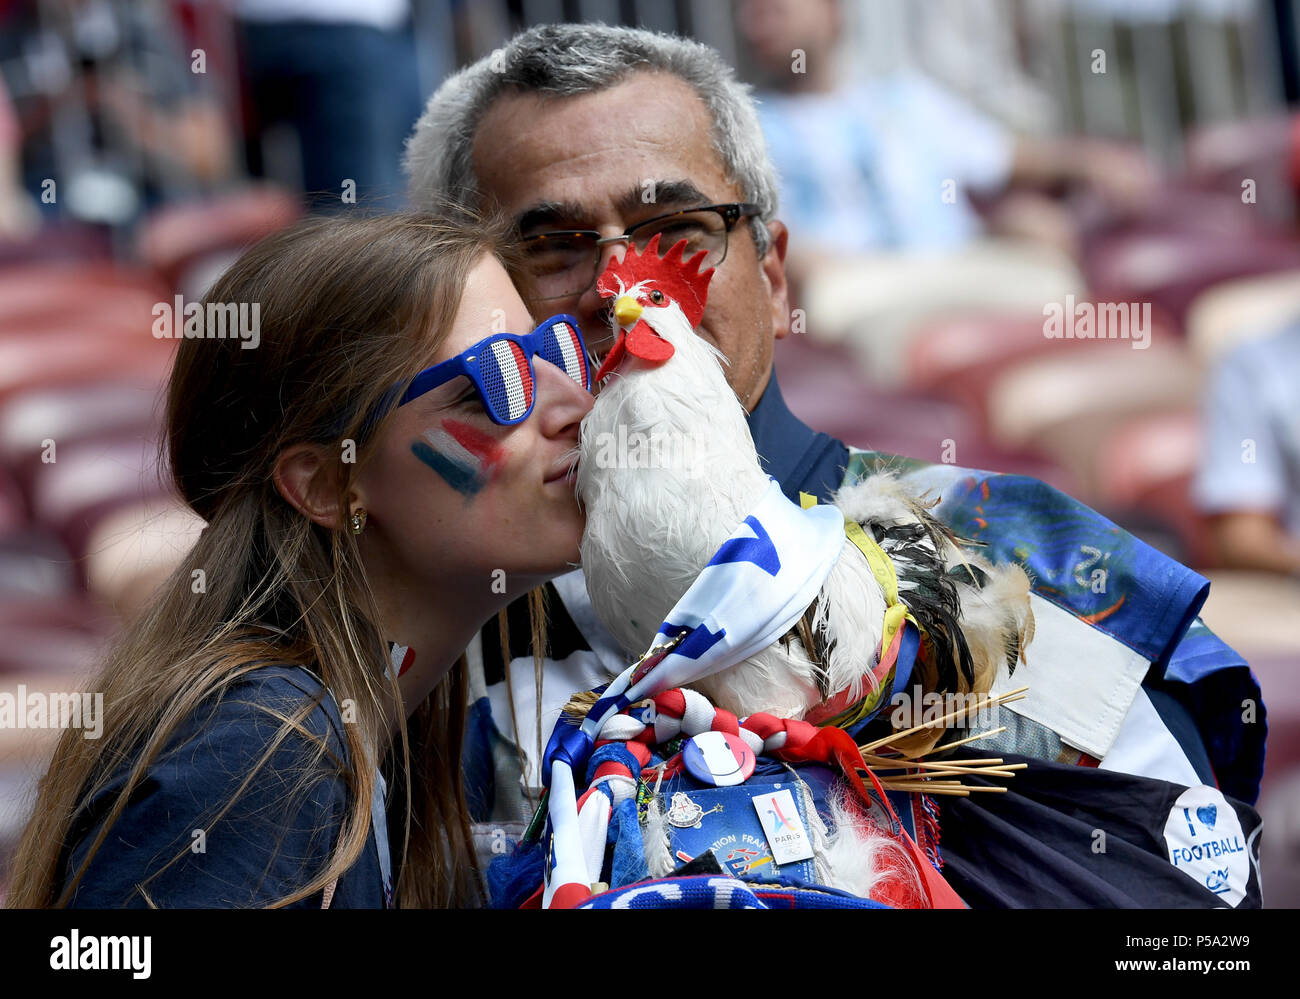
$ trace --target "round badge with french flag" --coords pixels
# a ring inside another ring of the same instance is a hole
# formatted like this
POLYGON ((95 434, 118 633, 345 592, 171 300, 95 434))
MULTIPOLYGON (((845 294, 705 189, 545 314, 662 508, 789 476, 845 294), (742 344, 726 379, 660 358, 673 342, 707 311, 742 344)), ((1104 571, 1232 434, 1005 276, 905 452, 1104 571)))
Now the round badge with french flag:
POLYGON ((754 752, 740 736, 711 730, 692 737, 682 747, 682 758, 684 767, 691 776, 709 786, 722 787, 740 785, 753 774, 756 763, 754 752))

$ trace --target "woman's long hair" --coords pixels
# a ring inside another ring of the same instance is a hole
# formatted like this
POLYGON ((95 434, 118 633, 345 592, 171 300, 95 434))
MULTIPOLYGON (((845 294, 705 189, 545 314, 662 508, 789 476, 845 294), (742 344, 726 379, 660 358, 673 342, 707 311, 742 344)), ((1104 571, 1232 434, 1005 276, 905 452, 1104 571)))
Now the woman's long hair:
MULTIPOLYGON (((316 525, 281 498, 271 478, 276 457, 288 446, 311 442, 333 454, 340 509, 379 426, 371 422, 389 387, 409 381, 452 325, 469 271, 488 252, 509 263, 500 222, 406 214, 355 220, 312 218, 269 238, 245 253, 204 296, 206 304, 256 303, 260 309, 260 343, 250 350, 241 339, 183 339, 168 390, 166 423, 169 469, 181 496, 207 523, 197 544, 120 638, 91 689, 104 694, 104 730, 98 742, 64 731, 13 860, 8 904, 19 908, 67 905, 97 850, 177 728, 201 706, 267 662, 306 665, 342 700, 356 707, 346 726, 347 766, 303 727, 313 703, 291 716, 265 709, 281 722, 275 739, 236 793, 236 799, 285 738, 312 739, 318 751, 285 805, 301 801, 322 766, 341 767, 351 797, 334 850, 320 873, 272 905, 283 906, 320 892, 353 865, 366 845, 385 697, 396 698, 376 601, 363 572, 356 537, 316 525), (128 765, 129 775, 77 870, 66 870, 78 813, 128 765)), ((464 657, 399 729, 406 766, 407 829, 396 902, 407 908, 465 902, 478 882, 460 770, 466 696, 464 657)), ((149 885, 160 869, 139 887, 150 905, 149 885)), ((190 850, 186 841, 162 869, 190 850)), ((233 802, 205 821, 218 823, 233 802)))

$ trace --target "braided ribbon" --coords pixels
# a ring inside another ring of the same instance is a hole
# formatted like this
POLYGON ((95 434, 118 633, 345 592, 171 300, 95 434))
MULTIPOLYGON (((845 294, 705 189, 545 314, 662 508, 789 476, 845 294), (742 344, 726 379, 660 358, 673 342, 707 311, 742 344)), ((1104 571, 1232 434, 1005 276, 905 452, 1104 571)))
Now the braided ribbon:
MULTIPOLYGON (((898 830, 923 882, 927 903, 934 908, 965 908, 964 903, 932 865, 899 820, 883 787, 862 760, 854 741, 842 729, 816 726, 801 720, 780 718, 760 712, 743 719, 724 709, 714 707, 701 693, 685 689, 672 689, 606 719, 600 729, 588 772, 589 788, 575 803, 577 815, 574 829, 586 884, 572 880, 562 894, 558 889, 548 907, 571 907, 586 900, 603 864, 612 808, 636 793, 636 779, 650 760, 650 748, 683 736, 693 736, 714 730, 741 737, 757 755, 764 754, 788 761, 836 764, 866 807, 881 803, 898 830), (858 773, 865 771, 877 794, 873 799, 858 773)), ((680 753, 669 760, 662 776, 671 777, 682 770, 680 753)))

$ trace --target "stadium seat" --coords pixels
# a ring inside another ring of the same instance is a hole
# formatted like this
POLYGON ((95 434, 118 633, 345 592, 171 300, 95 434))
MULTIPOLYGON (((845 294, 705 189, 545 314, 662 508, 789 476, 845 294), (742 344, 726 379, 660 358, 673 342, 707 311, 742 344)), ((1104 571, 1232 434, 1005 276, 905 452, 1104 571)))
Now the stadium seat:
POLYGON ((57 597, 16 595, 0 595, 0 631, 7 628, 59 629, 80 633, 93 640, 102 640, 111 634, 118 624, 109 610, 84 594, 68 594, 57 597))
MULTIPOLYGON (((987 433, 989 394, 999 377, 1021 361, 1076 350, 1088 353, 1116 348, 1115 344, 1090 341, 1052 339, 1045 335, 1045 313, 1040 310, 1032 313, 1001 313, 977 312, 951 315, 933 320, 917 331, 909 343, 907 358, 907 384, 914 390, 939 394, 958 402, 979 419, 981 431, 987 433)), ((1168 329, 1152 315, 1152 342, 1170 337, 1168 329)), ((1119 344, 1119 350, 1129 350, 1128 344, 1119 344)))
POLYGON ((1198 465, 1203 441, 1199 412, 1193 408, 1142 416, 1118 426, 1100 447, 1098 458, 1102 465, 1093 472, 1100 501, 1109 506, 1157 514, 1178 532, 1187 561, 1196 566, 1207 565, 1210 556, 1204 516, 1195 507, 1190 492, 1191 481, 1198 465))
POLYGON ((1295 194, 1290 173, 1292 151, 1300 115, 1277 114, 1249 119, 1220 121, 1194 129, 1187 137, 1185 151, 1185 176, 1188 182, 1208 190, 1221 191, 1242 203, 1243 183, 1251 181, 1250 200, 1245 207, 1276 223, 1289 224, 1294 221, 1295 194))
POLYGON ((1263 223, 1255 205, 1242 203, 1240 188, 1235 194, 1197 186, 1187 182, 1172 182, 1157 188, 1143 203, 1118 210, 1097 192, 1081 192, 1071 205, 1081 229, 1081 240, 1085 257, 1103 243, 1127 235, 1197 235, 1205 239, 1238 238, 1275 231, 1273 227, 1263 223))
POLYGON ((823 268, 807 283, 801 298, 807 310, 807 328, 816 340, 848 344, 878 384, 897 385, 904 376, 907 345, 914 331, 934 316, 961 310, 1041 310, 1043 302, 1063 300, 1065 294, 1081 294, 1085 285, 1071 261, 1040 247, 988 240, 955 253, 891 254, 849 258, 823 268))
POLYGON ((1091 495, 1097 490, 1103 445, 1117 427, 1139 415, 1193 407, 1199 398, 1200 372, 1187 355, 1165 341, 1154 340, 1146 350, 1136 350, 1123 341, 1084 342, 1081 349, 1066 350, 1057 355, 1041 355, 1019 365, 997 378, 990 393, 989 416, 991 439, 1003 447, 1039 450, 1065 466, 1091 495))
POLYGON ((204 290, 185 279, 187 274, 200 267, 204 259, 216 255, 225 257, 292 223, 302 212, 299 200, 287 191, 264 184, 201 201, 166 206, 141 223, 137 241, 137 251, 142 260, 165 277, 169 284, 197 297, 204 290))
POLYGON ((68 447, 81 441, 126 432, 151 434, 159 424, 163 406, 163 388, 155 379, 133 378, 129 374, 110 381, 37 386, 10 394, 0 405, 0 462, 14 469, 24 484, 29 484, 32 475, 40 469, 45 440, 54 440, 58 447, 68 447))
POLYGON ((95 261, 108 261, 112 253, 112 244, 109 230, 104 227, 74 222, 45 219, 38 231, 24 238, 0 238, 0 269, 36 263, 85 263, 95 261))
POLYGON ((58 450, 56 462, 46 465, 33 478, 30 490, 31 506, 40 520, 60 536, 75 558, 82 560, 87 552, 87 543, 96 526, 110 513, 146 498, 165 495, 169 489, 164 472, 160 467, 156 442, 136 433, 83 441, 58 450))
POLYGON ((27 513, 25 500, 16 480, 7 468, 0 461, 0 538, 27 522, 27 513))
POLYGON ((79 332, 91 329, 100 329, 142 335, 150 335, 154 320, 154 308, 161 301, 172 301, 145 289, 128 287, 120 289, 99 289, 72 294, 63 294, 41 301, 19 298, 12 299, 8 307, 0 302, 0 339, 18 335, 26 335, 48 330, 79 332))
POLYGON ((90 309, 109 300, 112 295, 130 293, 155 301, 169 301, 171 297, 166 286, 150 271, 126 268, 108 263, 37 264, 0 270, 0 323, 7 327, 10 322, 32 314, 39 315, 71 305, 90 309))
POLYGON ((162 385, 170 370, 175 340, 155 340, 147 335, 129 336, 98 336, 79 333, 51 333, 41 336, 0 338, 0 407, 12 396, 41 387, 72 384, 88 385, 118 377, 146 380, 162 385))
POLYGON ((1186 333, 1189 349, 1202 364, 1208 366, 1221 354, 1249 340, 1275 333, 1288 324, 1300 320, 1300 269, 1260 275, 1224 282, 1202 293, 1190 304, 1186 324, 1186 333))
POLYGON ((112 608, 123 620, 131 620, 144 608, 159 584, 178 566, 193 546, 205 523, 180 501, 169 496, 160 496, 121 507, 106 516, 95 526, 87 541, 86 574, 89 592, 103 606, 112 608))
POLYGON ((1085 253, 1085 274, 1097 300, 1121 302, 1152 302, 1153 311, 1170 319, 1176 329, 1183 330, 1190 303, 1205 290, 1232 279, 1300 268, 1300 242, 1277 236, 1237 236, 1208 239, 1204 235, 1180 233, 1148 234, 1137 232, 1100 240, 1085 253))
POLYGON ((0 535, 0 600, 45 598, 57 600, 76 594, 81 586, 80 574, 67 547, 48 528, 28 523, 0 535))

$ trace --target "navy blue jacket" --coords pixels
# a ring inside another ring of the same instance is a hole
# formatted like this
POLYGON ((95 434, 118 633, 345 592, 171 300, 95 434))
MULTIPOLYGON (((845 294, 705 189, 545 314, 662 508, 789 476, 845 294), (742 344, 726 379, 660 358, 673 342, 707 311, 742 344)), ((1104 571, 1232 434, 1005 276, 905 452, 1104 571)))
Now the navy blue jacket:
MULTIPOLYGON (((289 666, 266 666, 251 673, 179 726, 95 854, 70 903, 75 908, 144 907, 149 904, 138 886, 179 853, 180 858, 144 887, 154 905, 165 908, 261 907, 286 896, 322 871, 336 845, 350 797, 341 764, 347 755, 341 720, 333 698, 318 700, 320 687, 307 671, 289 666), (316 737, 328 739, 329 753, 316 766, 305 793, 291 794, 317 750, 302 734, 290 733, 223 817, 216 819, 273 741, 282 723, 265 708, 291 716, 309 702, 318 702, 302 725, 316 737)), ((339 880, 331 908, 384 908, 384 895, 373 827, 362 855, 339 880)), ((126 780, 130 767, 125 765, 77 816, 64 851, 62 878, 80 865, 126 780)), ((291 907, 319 909, 323 896, 319 891, 291 907)))

